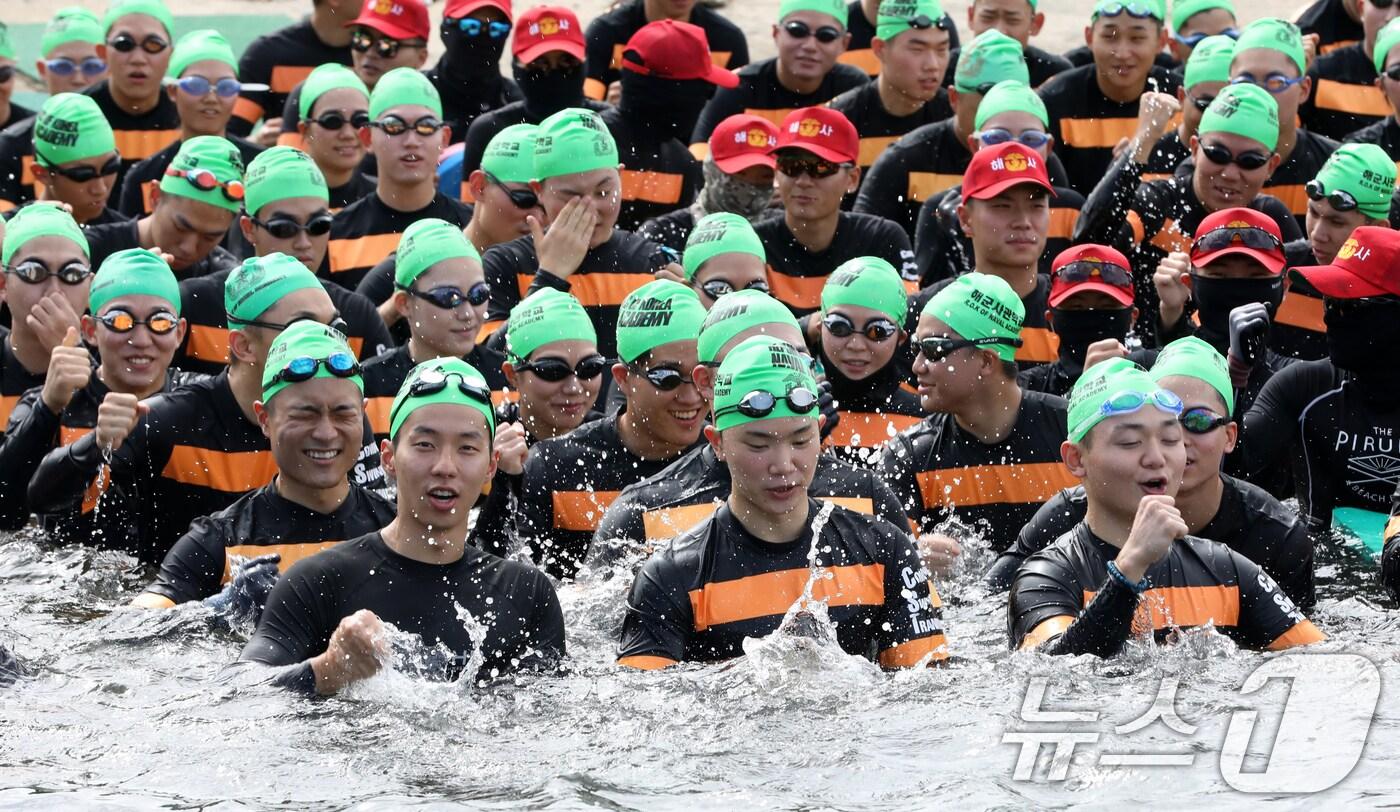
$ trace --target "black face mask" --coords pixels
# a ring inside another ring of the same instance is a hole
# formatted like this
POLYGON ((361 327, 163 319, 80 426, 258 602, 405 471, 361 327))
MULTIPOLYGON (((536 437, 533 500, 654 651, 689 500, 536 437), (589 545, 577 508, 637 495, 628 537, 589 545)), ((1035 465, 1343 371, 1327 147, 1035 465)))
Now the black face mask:
POLYGON ((1197 306, 1201 327, 1212 336, 1221 341, 1228 341, 1230 312, 1237 306, 1254 303, 1263 303, 1268 305, 1271 316, 1276 310, 1283 296, 1283 277, 1232 279, 1205 277, 1192 273, 1192 294, 1197 306))
POLYGON ((1051 308, 1053 329, 1059 340, 1058 358, 1062 368, 1073 378, 1082 373, 1085 355, 1090 344, 1105 339, 1125 340, 1132 323, 1132 308, 1115 309, 1069 310, 1051 308))
POLYGON ((475 37, 468 37, 457 25, 449 26, 445 24, 440 27, 440 35, 445 48, 443 66, 455 80, 468 80, 473 78, 499 76, 499 63, 506 44, 506 38, 492 39, 485 34, 475 37))
POLYGON ((1385 372, 1388 379, 1400 366, 1392 354, 1400 338, 1400 300, 1389 299, 1371 300, 1338 300, 1327 298, 1325 302, 1324 318, 1329 356, 1338 368, 1364 376, 1368 373, 1385 372))
POLYGON ((669 80, 640 75, 630 70, 622 70, 621 77, 622 96, 619 107, 631 120, 645 122, 647 126, 638 129, 661 140, 676 138, 688 144, 700 114, 713 93, 714 85, 701 80, 669 80))
POLYGON ((567 107, 582 106, 585 71, 582 63, 566 68, 555 70, 538 70, 528 69, 517 61, 513 65, 513 75, 524 97, 527 112, 541 120, 567 107))

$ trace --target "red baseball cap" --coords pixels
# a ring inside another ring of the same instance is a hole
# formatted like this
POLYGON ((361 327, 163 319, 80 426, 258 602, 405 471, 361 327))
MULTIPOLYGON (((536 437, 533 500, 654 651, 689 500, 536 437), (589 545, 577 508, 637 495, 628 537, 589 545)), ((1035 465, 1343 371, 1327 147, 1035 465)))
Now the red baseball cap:
POLYGON ((1387 295, 1400 295, 1400 232, 1384 226, 1362 226, 1355 229, 1339 250, 1332 264, 1296 268, 1292 271, 1311 284, 1324 296, 1341 299, 1351 299, 1387 295))
POLYGON ((1060 253, 1052 262, 1050 294, 1047 302, 1054 308, 1073 294, 1088 291, 1097 291, 1107 294, 1124 306, 1131 307, 1135 299, 1130 262, 1122 253, 1111 247, 1095 244, 1082 244, 1070 248, 1060 253))
POLYGON ((1026 147, 1018 142, 1012 141, 980 149, 973 156, 965 172, 962 185, 962 198, 967 199, 989 199, 1016 185, 1027 183, 1038 185, 1054 195, 1054 189, 1049 180, 1045 161, 1039 153, 1026 147))
POLYGON ((704 80, 721 87, 734 88, 740 83, 736 73, 714 65, 705 30, 697 25, 664 18, 647 24, 635 32, 626 44, 620 67, 642 75, 674 80, 704 80))
POLYGON ((1197 266, 1205 266, 1224 256, 1231 255, 1247 256, 1261 263, 1273 274, 1281 273, 1286 264, 1281 231, 1277 223, 1267 215, 1249 208, 1237 207, 1222 210, 1206 216, 1197 227, 1191 250, 1191 262, 1197 266))
POLYGON ((478 9, 487 7, 496 8, 506 15, 507 21, 512 18, 511 0, 448 0, 444 9, 444 16, 459 19, 466 17, 478 9))
POLYGON ((385 36, 398 40, 429 39, 431 29, 427 7, 423 0, 366 0, 358 16, 343 27, 363 26, 372 29, 385 36))
POLYGON ((709 139, 710 156, 723 172, 733 175, 750 167, 759 165, 775 168, 776 162, 770 151, 778 144, 778 128, 771 121, 752 114, 735 114, 723 120, 715 129, 709 139))
POLYGON ((567 8, 555 6, 538 6, 525 11, 516 19, 513 43, 513 56, 523 63, 528 63, 546 53, 553 51, 562 51, 580 60, 585 60, 585 41, 583 29, 575 13, 567 8))
POLYGON ((827 107, 808 107, 795 110, 787 115, 779 127, 776 145, 769 150, 774 153, 786 149, 801 149, 812 153, 825 160, 843 163, 855 163, 859 154, 859 137, 855 127, 843 113, 827 107))

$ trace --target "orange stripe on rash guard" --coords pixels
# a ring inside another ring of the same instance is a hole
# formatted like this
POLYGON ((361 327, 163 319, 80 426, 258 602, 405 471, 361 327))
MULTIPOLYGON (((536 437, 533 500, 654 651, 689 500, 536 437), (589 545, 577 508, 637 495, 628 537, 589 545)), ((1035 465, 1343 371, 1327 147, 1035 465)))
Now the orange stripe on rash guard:
POLYGON ((0 212, 8 212, 17 208, 16 203, 8 200, 0 200, 0 212))
POLYGON ((185 351, 186 356, 206 362, 228 364, 230 359, 227 328, 204 325, 190 324, 185 351))
POLYGON ((1349 84, 1330 79, 1317 78, 1314 88, 1314 103, 1317 108, 1364 116, 1386 117, 1394 114, 1383 92, 1372 84, 1349 84))
POLYGON ((1023 327, 1019 335, 1023 342, 1022 346, 1016 349, 1014 358, 1018 361, 1050 363, 1057 359, 1059 339, 1057 335, 1047 328, 1033 327, 1023 327))
POLYGON ((339 544, 339 540, 314 542, 288 543, 274 545, 239 545, 225 548, 224 569, 220 583, 227 584, 231 578, 231 560, 234 555, 247 559, 275 553, 281 556, 278 566, 280 572, 286 572, 290 566, 319 552, 339 544))
POLYGON ((91 514, 96 509, 101 498, 111 482, 110 468, 104 463, 100 468, 97 476, 85 490, 80 509, 83 515, 91 514))
POLYGON ((1319 50, 1319 54, 1326 54, 1338 49, 1348 47, 1357 43, 1359 41, 1353 40, 1342 40, 1322 46, 1319 50))
POLYGON ((861 138, 859 142, 859 153, 858 162, 861 167, 870 167, 883 151, 897 140, 901 136, 884 136, 882 137, 869 137, 861 138))
POLYGON ((89 427, 77 427, 61 426, 59 436, 59 442, 60 446, 67 446, 72 444, 83 437, 93 432, 95 428, 89 427))
MULTIPOLYGON (((713 514, 721 502, 716 501, 707 503, 656 509, 644 513, 643 520, 646 541, 651 542, 672 538, 697 526, 713 514)), ((861 497, 828 497, 816 496, 819 501, 828 502, 852 511, 868 515, 874 515, 874 507, 872 499, 861 497)))
POLYGON ((584 85, 584 93, 586 97, 597 101, 601 101, 606 98, 607 89, 607 85, 595 78, 586 78, 584 85))
POLYGON ((310 75, 315 66, 280 66, 273 66, 269 83, 272 92, 279 94, 289 94, 310 75))
POLYGON ((575 531, 595 531, 600 523, 604 513, 617 497, 621 491, 577 491, 559 492, 552 492, 553 512, 553 526, 557 529, 575 531))
POLYGON ((1324 304, 1322 299, 1304 294, 1290 289, 1285 295, 1274 318, 1276 323, 1325 334, 1326 328, 1324 317, 1324 304))
POLYGON ((880 62, 875 56, 872 49, 867 49, 848 50, 838 57, 838 62, 854 66, 862 70, 869 76, 878 76, 881 71, 882 66, 880 62))
POLYGON ((768 264, 768 278, 772 296, 780 301, 793 307, 819 310, 821 293, 826 281, 826 277, 796 277, 779 272, 768 264))
POLYGON ((1268 646, 1268 650, 1276 651, 1323 641, 1328 638, 1309 620, 1305 619, 1295 625, 1282 635, 1277 638, 1268 646))
POLYGON ((276 463, 270 451, 225 452, 176 444, 162 472, 162 476, 180 483, 230 493, 243 493, 270 483, 277 471, 276 463))
POLYGON ((620 171, 623 200, 672 205, 679 205, 681 198, 684 181, 684 176, 677 174, 629 170, 620 171))
POLYGON ((1177 225, 1176 221, 1168 218, 1163 224, 1160 230, 1149 239, 1150 244, 1168 253, 1177 252, 1189 252, 1192 240, 1190 236, 1182 233, 1177 225))
POLYGON ((1306 215, 1307 211, 1308 199, 1305 186, 1301 184, 1285 185, 1271 186, 1263 189, 1262 193, 1277 197, 1293 215, 1306 215))
POLYGON ((912 202, 922 202, 954 186, 961 184, 964 175, 958 174, 946 174, 923 172, 910 172, 908 178, 907 199, 912 202))
POLYGON ((235 102, 232 116, 252 124, 262 118, 264 111, 264 107, 249 99, 241 97, 235 102))
POLYGON ((1068 208, 1051 208, 1050 223, 1048 234, 1048 238, 1071 239, 1080 213, 1078 209, 1068 208))
POLYGON ((1171 179, 1175 175, 1167 173, 1145 173, 1140 178, 1140 183, 1145 183, 1151 181, 1171 179))
POLYGON ((372 267, 396 249, 401 237, 401 233, 384 233, 352 238, 331 240, 328 245, 331 273, 340 272, 352 269, 372 267))
POLYGON ((1383 533, 1383 538, 1388 540, 1400 532, 1400 516, 1391 516, 1388 520, 1383 533))
POLYGON ((366 416, 370 424, 372 432, 376 435, 387 436, 390 428, 392 404, 395 396, 370 397, 366 401, 366 416))
MULTIPOLYGON (((631 292, 656 279, 653 274, 603 273, 583 273, 569 277, 570 291, 584 307, 595 306, 619 306, 631 292)), ((533 275, 516 274, 521 297, 524 298, 533 280, 533 275)))
POLYGON ((1132 231, 1134 243, 1141 243, 1145 238, 1145 226, 1137 212, 1129 211, 1126 219, 1132 231))
POLYGON ((1060 120, 1061 139, 1068 146, 1078 148, 1114 148, 1123 138, 1132 138, 1136 131, 1137 125, 1137 118, 1098 118, 1094 119, 1064 119, 1060 120))
POLYGON ((140 160, 151 156, 180 139, 180 132, 177 128, 168 130, 114 130, 116 148, 124 160, 129 161, 140 160))
POLYGON ((677 661, 666 657, 650 655, 635 655, 617 659, 617 665, 642 670, 656 670, 675 665, 677 661))
MULTIPOLYGON (((1237 586, 1198 586, 1152 588, 1143 593, 1132 624, 1135 630, 1144 629, 1149 621, 1151 630, 1161 630, 1172 626, 1191 627, 1213 623, 1218 626, 1238 626, 1240 617, 1239 590, 1237 586)), ((1097 593, 1086 589, 1083 594, 1084 606, 1088 607, 1097 593)))
POLYGON ((484 323, 479 331, 477 338, 477 343, 483 343, 497 330, 507 322, 504 320, 497 320, 484 323))
POLYGON ((1041 622, 1027 634, 1023 637, 1019 649, 1030 649, 1038 647, 1046 641, 1065 632, 1074 622, 1076 618, 1069 616, 1056 616, 1041 622))
MULTIPOLYGON (((717 625, 783 614, 802 596, 811 576, 811 569, 805 568, 782 570, 726 581, 709 583, 689 593, 692 606, 695 631, 700 632, 717 625)), ((825 570, 826 576, 812 584, 812 599, 826 601, 827 606, 880 605, 884 603, 884 567, 881 563, 830 567, 825 570)))
POLYGON ((709 147, 707 142, 698 142, 690 144, 689 150, 696 159, 703 162, 709 155, 709 147))
POLYGON ((766 119, 779 126, 789 113, 793 112, 793 108, 783 109, 764 109, 751 108, 743 110, 745 114, 755 115, 766 119))
POLYGON ((982 505, 1044 503, 1062 489, 1073 486, 1078 482, 1061 462, 961 467, 919 472, 916 476, 925 508, 940 507, 966 507, 982 505))
POLYGON ((908 668, 918 665, 925 657, 929 657, 929 664, 948 658, 946 637, 941 633, 910 641, 879 652, 879 664, 885 668, 908 668))
POLYGON ((7 425, 11 414, 21 397, 17 396, 0 396, 0 426, 7 425))
POLYGON ((836 426, 828 437, 826 443, 827 447, 871 448, 881 445, 896 434, 919 423, 921 418, 917 416, 887 413, 842 412, 836 426))
POLYGON ((279 133, 276 143, 280 146, 288 146, 305 151, 305 144, 304 137, 298 132, 292 131, 279 133))

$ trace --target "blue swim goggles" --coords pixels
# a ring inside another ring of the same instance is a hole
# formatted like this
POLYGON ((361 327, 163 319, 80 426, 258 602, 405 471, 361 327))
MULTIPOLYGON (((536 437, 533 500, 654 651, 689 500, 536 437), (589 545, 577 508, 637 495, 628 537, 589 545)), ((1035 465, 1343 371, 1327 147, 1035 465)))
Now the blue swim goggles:
POLYGON ((1149 404, 1166 413, 1179 418, 1185 405, 1178 396, 1166 389, 1158 388, 1150 393, 1133 390, 1122 391, 1110 397, 1102 403, 1097 411, 1083 419, 1070 436, 1082 435, 1085 426, 1091 427, 1101 421, 1111 417, 1135 413, 1149 404))
POLYGON ((334 377, 349 378, 360 374, 361 369, 357 359, 351 353, 335 352, 324 358, 316 358, 309 356, 302 356, 291 359, 284 367, 275 374, 271 382, 273 384, 285 381, 292 383, 305 381, 311 379, 322 365, 334 377))
POLYGON ((1093 20, 1102 17, 1116 17, 1122 14, 1126 13, 1131 17, 1138 19, 1145 19, 1149 18, 1160 19, 1160 12, 1155 5, 1149 3, 1131 2, 1101 2, 1094 7, 1093 20))
MULTIPOLYGON (((1179 43, 1186 47, 1194 48, 1206 38, 1213 35, 1204 33, 1200 33, 1184 36, 1174 33, 1173 38, 1179 43)), ((1240 33, 1238 29, 1231 27, 1218 32, 1217 36, 1225 36, 1236 41, 1239 37, 1240 33)))

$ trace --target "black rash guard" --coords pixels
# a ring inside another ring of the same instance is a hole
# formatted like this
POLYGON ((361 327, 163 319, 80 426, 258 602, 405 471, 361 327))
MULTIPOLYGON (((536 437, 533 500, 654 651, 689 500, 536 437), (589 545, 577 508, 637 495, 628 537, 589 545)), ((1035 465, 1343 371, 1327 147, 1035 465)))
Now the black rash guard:
MULTIPOLYGON (((1035 287, 1021 298, 1025 313, 1019 336, 1024 343, 1015 351, 1015 361, 1022 370, 1058 360, 1059 338, 1050 328, 1045 316, 1049 307, 1048 300, 1051 284, 1049 276, 1038 272, 1035 287)), ((940 291, 953 282, 952 278, 942 280, 920 291, 910 299, 905 329, 911 336, 915 334, 919 318, 926 304, 940 291)), ((904 369, 912 368, 914 348, 911 343, 902 349, 901 361, 904 369)))
POLYGON ((344 208, 334 216, 327 253, 329 271, 322 276, 352 292, 367 273, 390 253, 396 250, 401 234, 413 223, 426 218, 438 218, 463 228, 471 219, 472 207, 438 192, 427 206, 414 211, 402 211, 389 207, 376 192, 344 208))
POLYGON ((919 127, 949 119, 954 115, 946 90, 940 88, 936 95, 909 116, 897 116, 887 111, 880 99, 877 81, 873 80, 837 96, 829 103, 830 107, 842 113, 851 121, 860 137, 860 149, 857 164, 864 170, 869 168, 886 148, 908 133, 919 127))
POLYGON ((695 226, 696 218, 690 207, 685 207, 651 219, 641 224, 637 231, 639 235, 659 245, 683 254, 688 239, 695 226))
MULTIPOLYGON (((1290 284, 1279 307, 1273 316, 1269 337, 1269 348, 1282 356, 1304 360, 1316 360, 1328 357, 1323 297, 1310 283, 1298 276, 1289 274, 1290 284)), ((1292 268, 1317 265, 1318 261, 1307 238, 1285 242, 1286 273, 1292 268)))
MULTIPOLYGON (((972 241, 966 236, 956 211, 962 203, 961 183, 924 202, 918 214, 915 235, 915 255, 920 283, 925 286, 975 270, 975 254, 972 241)), ((1044 248, 1039 258, 1038 269, 1041 274, 1049 275, 1055 258, 1073 245, 1073 233, 1085 201, 1082 195, 1067 187, 1055 186, 1054 195, 1049 198, 1050 220, 1044 248)))
POLYGON ((1141 596, 1107 573, 1107 565, 1120 551, 1095 535, 1083 521, 1049 547, 1027 559, 1012 584, 1007 604, 1009 641, 1012 648, 1039 647, 1051 654, 1093 654, 1104 658, 1116 654, 1130 636, 1144 635, 1150 630, 1158 643, 1169 639, 1180 628, 1211 624, 1242 648, 1280 650, 1326 639, 1258 565, 1223 544, 1191 536, 1175 541, 1166 557, 1146 570, 1147 589, 1141 596))
POLYGON ((648 126, 648 122, 620 108, 610 108, 600 115, 615 140, 622 167, 620 171, 622 205, 617 222, 617 228, 634 231, 645 221, 691 205, 704 182, 701 165, 690 152, 686 145, 676 138, 663 136, 648 126))
MULTIPOLYGON (((812 598, 825 602, 841 648, 850 655, 863 656, 888 668, 908 667, 948 657, 942 626, 941 602, 908 534, 892 524, 837 507, 832 510, 816 541, 808 524, 794 541, 773 544, 752 536, 725 504, 708 520, 676 539, 670 547, 653 555, 640 570, 633 584, 622 629, 618 663, 648 670, 684 661, 713 662, 742 656, 744 638, 760 638, 776 631, 789 608, 804 595, 804 587, 813 579, 812 598), (831 577, 814 580, 809 553, 817 545, 816 563, 831 577)), ((821 508, 817 501, 808 500, 809 522, 821 508)))
POLYGON ((698 157, 708 154, 708 141, 714 130, 721 122, 733 115, 744 113, 761 116, 778 126, 793 109, 823 105, 844 92, 869 82, 869 76, 861 69, 837 62, 823 79, 817 90, 811 93, 798 93, 785 88, 778 79, 777 57, 748 65, 737 72, 741 81, 736 88, 719 88, 702 113, 691 139, 691 147, 698 157))
POLYGON ((246 90, 241 93, 228 126, 229 132, 247 137, 258 120, 281 115, 289 93, 306 79, 315 67, 329 62, 348 66, 353 65, 350 46, 330 46, 321 41, 311 24, 310 16, 299 22, 259 37, 251 42, 240 57, 238 75, 243 83, 269 85, 267 92, 246 90))
MULTIPOLYGON (((620 80, 622 57, 627 43, 634 34, 648 23, 644 0, 634 0, 617 5, 593 19, 586 28, 586 68, 585 95, 594 100, 605 99, 609 84, 620 80)), ((733 70, 749 64, 748 43, 742 30, 718 12, 702 4, 694 4, 688 22, 704 30, 713 63, 717 66, 733 70)))
POLYGON ((877 372, 859 381, 854 381, 845 377, 822 348, 821 358, 840 419, 824 441, 824 447, 839 459, 857 466, 872 465, 878 448, 899 433, 915 426, 926 414, 917 395, 901 386, 903 381, 897 356, 877 372))
MULTIPOLYGON (((136 218, 151 213, 154 207, 152 190, 158 187, 168 168, 178 153, 183 141, 176 140, 155 154, 136 163, 127 173, 117 208, 124 216, 136 218)), ((226 133, 224 137, 237 148, 245 167, 261 152, 263 148, 231 133, 226 133)))
POLYGON ((782 216, 772 217, 756 225, 754 229, 764 246, 767 257, 768 279, 772 296, 782 302, 799 317, 819 310, 822 289, 830 273, 847 261, 861 256, 876 256, 890 263, 906 281, 907 290, 915 287, 916 270, 913 251, 907 235, 894 223, 876 216, 842 211, 838 213, 838 223, 830 244, 820 252, 812 252, 804 246, 792 232, 782 216))
POLYGON ((1383 148, 1393 160, 1400 161, 1400 124, 1393 113, 1381 120, 1369 126, 1357 130, 1348 135, 1343 139, 1343 143, 1364 143, 1375 144, 1383 148))
POLYGON ((323 653, 341 620, 365 608, 402 632, 418 635, 424 647, 445 646, 450 657, 425 675, 438 680, 457 680, 474 651, 480 651, 484 660, 472 680, 482 684, 508 672, 554 666, 565 654, 565 636, 562 612, 554 588, 544 574, 528 565, 501 559, 466 545, 458 562, 441 565, 422 563, 392 551, 377 531, 341 544, 296 564, 282 577, 270 595, 255 632, 239 659, 271 666, 290 666, 277 679, 278 684, 310 693, 315 689, 315 676, 308 660, 323 653), (485 628, 485 639, 476 639, 461 615, 463 611, 485 628))
MULTIPOLYGON (((8 329, 0 327, 0 416, 7 427, 11 424, 14 413, 24 395, 45 383, 46 371, 38 374, 30 373, 17 359, 10 345, 10 335, 8 329)), ((27 473, 9 466, 0 468, 0 530, 17 530, 25 524, 29 514, 25 494, 32 472, 27 473)), ((4 436, 0 434, 0 442, 4 441, 4 436)))
POLYGON ((1307 73, 1312 79, 1312 92, 1299 107, 1298 115, 1304 126, 1315 133, 1339 140, 1390 115, 1393 111, 1385 95, 1374 83, 1378 76, 1373 60, 1364 49, 1363 43, 1359 42, 1319 55, 1307 73))
POLYGON ((285 572, 297 562, 344 541, 378 531, 395 518, 395 507, 383 498, 352 485, 344 501, 331 513, 321 513, 280 496, 274 483, 246 494, 217 514, 196 519, 163 559, 156 579, 144 591, 165 597, 176 603, 199 600, 216 594, 229 582, 237 565, 236 558, 249 559, 272 553, 280 554, 279 570, 285 572))
POLYGON ((1344 0, 1316 0, 1296 18, 1296 22, 1303 34, 1318 34, 1320 39, 1318 52, 1323 55, 1359 42, 1363 39, 1364 33, 1361 23, 1353 18, 1346 12, 1344 0))

